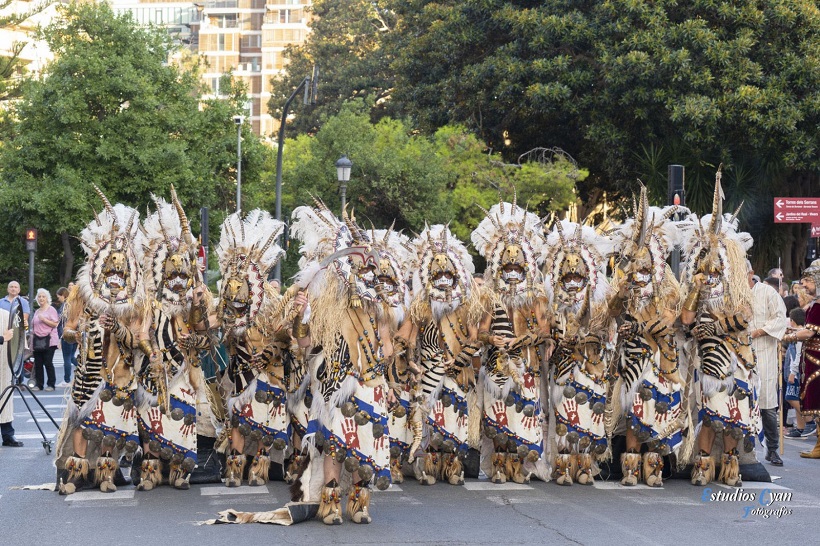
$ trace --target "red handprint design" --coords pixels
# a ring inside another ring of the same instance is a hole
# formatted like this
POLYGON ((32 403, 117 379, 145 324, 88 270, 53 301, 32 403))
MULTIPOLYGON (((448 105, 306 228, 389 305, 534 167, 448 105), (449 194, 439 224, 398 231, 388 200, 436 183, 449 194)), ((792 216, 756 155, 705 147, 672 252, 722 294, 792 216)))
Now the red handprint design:
POLYGON ((374 449, 377 451, 384 450, 388 449, 388 435, 382 435, 382 436, 374 440, 374 449))
POLYGON ((563 406, 567 419, 571 425, 577 426, 581 423, 578 415, 577 406, 577 402, 573 399, 569 399, 564 401, 563 406))
POLYGON ((154 407, 149 409, 148 416, 151 430, 159 435, 163 435, 162 413, 158 407, 154 407))
POLYGON ((670 420, 676 420, 680 416, 682 409, 680 405, 676 405, 672 411, 667 412, 668 415, 670 420))
POLYGON ((740 422, 742 420, 737 398, 733 396, 729 398, 727 405, 729 413, 730 419, 735 422, 740 422))
POLYGON ((506 413, 506 408, 503 401, 497 401, 492 404, 492 409, 494 413, 495 420, 498 426, 508 426, 508 421, 506 413))
POLYGON ((644 416, 644 402, 640 396, 640 395, 636 393, 633 399, 633 407, 632 409, 633 413, 638 419, 642 419, 644 416))
POLYGON ((254 414, 253 411, 252 404, 248 403, 242 407, 240 412, 240 416, 246 418, 253 418, 254 414))
POLYGON ((592 412, 591 420, 594 425, 599 426, 603 423, 604 416, 604 413, 598 413, 592 412))
POLYGON ((383 386, 379 385, 374 388, 374 405, 379 405, 383 404, 384 390, 383 386))
POLYGON ((196 425, 194 421, 190 424, 183 424, 180 428, 180 432, 182 436, 189 436, 193 434, 195 430, 196 425))
POLYGON ((535 379, 534 375, 530 372, 525 372, 523 376, 523 384, 525 388, 530 389, 534 389, 535 385, 535 379))
POLYGON ((457 421, 456 423, 459 428, 467 427, 468 425, 468 417, 466 413, 462 413, 457 417, 457 421))
POLYGON ((445 422, 444 415, 444 408, 443 404, 441 400, 437 400, 433 408, 433 421, 436 426, 440 427, 444 427, 445 422))
POLYGON ((277 419, 277 418, 285 415, 286 411, 286 407, 284 403, 275 405, 271 404, 269 406, 269 415, 271 419, 277 419))
POLYGON ((350 449, 358 449, 360 448, 358 432, 358 426, 352 418, 345 418, 342 422, 342 429, 344 436, 346 446, 350 449))
POLYGON ((106 424, 105 416, 103 410, 103 402, 98 399, 94 409, 91 413, 91 416, 93 421, 98 424, 106 424))
POLYGON ((136 414, 137 412, 136 408, 132 406, 131 408, 127 409, 124 406, 121 412, 121 416, 122 420, 127 421, 136 418, 136 414))
POLYGON ((522 421, 523 428, 527 430, 531 430, 536 428, 537 420, 535 416, 523 416, 522 421))

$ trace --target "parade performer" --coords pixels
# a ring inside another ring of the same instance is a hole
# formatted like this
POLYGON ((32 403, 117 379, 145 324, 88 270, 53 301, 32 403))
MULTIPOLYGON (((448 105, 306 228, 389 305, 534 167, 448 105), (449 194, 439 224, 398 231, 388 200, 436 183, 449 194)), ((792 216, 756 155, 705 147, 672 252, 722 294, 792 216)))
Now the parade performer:
POLYGON ((285 253, 275 242, 283 229, 283 223, 271 218, 269 213, 256 209, 243 218, 238 212, 231 215, 223 222, 217 254, 222 278, 216 315, 223 331, 223 342, 228 349, 229 361, 224 378, 228 380, 227 405, 230 422, 229 447, 220 446, 228 451, 226 458, 225 483, 227 487, 238 487, 247 473, 248 484, 254 486, 264 485, 268 481, 271 461, 283 465, 291 434, 290 417, 287 410, 287 390, 293 355, 290 350, 290 328, 281 315, 278 296, 266 281, 269 271, 285 253))
POLYGON ((485 287, 482 296, 485 315, 480 322, 478 339, 489 348, 480 376, 483 399, 482 403, 484 440, 482 447, 482 460, 492 463, 485 470, 494 483, 501 484, 509 480, 519 483, 527 483, 533 473, 545 480, 549 479, 549 470, 542 459, 543 449, 541 382, 542 368, 552 346, 549 337, 548 306, 538 267, 545 251, 539 218, 518 206, 514 203, 501 202, 491 208, 471 236, 474 246, 486 260, 485 287))
POLYGON ((412 243, 418 252, 418 268, 413 277, 414 297, 410 309, 410 319, 402 327, 399 340, 418 346, 421 372, 412 392, 411 425, 416 434, 409 450, 409 458, 411 462, 422 439, 421 428, 424 424, 426 441, 425 456, 416 462, 416 478, 424 485, 433 485, 438 478, 454 485, 462 485, 464 481, 463 461, 469 446, 478 447, 481 419, 475 391, 475 375, 473 360, 480 348, 477 338, 477 325, 482 313, 472 278, 474 267, 467 248, 443 225, 435 225, 425 229, 412 243))
POLYGON ((552 333, 558 344, 551 358, 550 396, 554 419, 552 442, 554 449, 553 477, 559 485, 569 486, 576 482, 583 485, 591 485, 598 470, 596 462, 607 454, 608 442, 604 420, 609 386, 609 346, 612 334, 610 330, 611 323, 606 304, 611 289, 605 277, 606 258, 613 250, 611 240, 588 227, 565 220, 558 221, 547 239, 548 252, 544 265, 544 283, 554 317, 555 326, 552 333))
MULTIPOLYGON (((146 321, 152 351, 159 356, 154 361, 144 360, 142 368, 137 371, 139 381, 138 400, 139 420, 143 451, 143 459, 133 478, 139 490, 149 491, 165 481, 177 489, 188 489, 190 476, 197 462, 197 427, 198 399, 205 388, 203 372, 199 365, 199 351, 211 348, 206 323, 211 300, 210 293, 203 284, 197 261, 198 246, 192 235, 187 218, 172 186, 171 190, 172 204, 154 196, 157 210, 147 218, 137 236, 136 253, 142 266, 147 305, 151 308, 150 320, 146 321)), ((210 419, 209 411, 202 417, 210 419)))
POLYGON ((705 485, 715 478, 716 462, 711 454, 716 434, 722 433, 723 449, 718 479, 727 485, 741 486, 737 445, 743 439, 745 452, 754 450, 754 438, 758 432, 759 413, 757 401, 757 377, 748 326, 751 315, 751 292, 747 281, 746 251, 753 245, 749 234, 737 231, 737 215, 722 214, 723 193, 720 182, 721 172, 717 171, 712 214, 680 224, 687 230, 684 236, 681 282, 685 296, 681 313, 681 322, 690 327, 693 338, 686 344, 695 346, 687 350, 693 361, 691 365, 698 373, 696 396, 699 407, 698 453, 695 457, 691 480, 694 485, 705 485))
POLYGON ((134 368, 142 365, 142 360, 154 354, 151 345, 143 335, 144 299, 140 265, 134 250, 134 240, 139 226, 138 211, 120 204, 113 206, 96 187, 105 209, 81 232, 80 238, 87 260, 78 273, 77 285, 67 300, 66 321, 63 337, 68 343, 79 343, 79 362, 72 385, 65 416, 57 441, 56 463, 59 477, 58 489, 61 494, 70 494, 91 483, 104 492, 117 491, 114 482, 121 454, 132 460, 139 446, 137 418, 134 396, 137 384, 134 368))
POLYGON ((388 390, 385 375, 393 357, 393 338, 404 316, 407 300, 405 280, 398 261, 390 249, 391 233, 377 238, 375 231, 364 232, 344 210, 342 223, 323 204, 317 201, 316 208, 298 207, 294 212, 293 235, 301 240, 305 266, 296 277, 296 283, 307 291, 308 298, 300 294, 300 301, 309 301, 309 305, 302 306, 301 321, 293 328, 298 339, 309 341, 312 346, 310 367, 314 376, 311 418, 314 422, 307 434, 322 450, 322 456, 313 453, 308 467, 293 488, 294 496, 306 501, 320 498, 319 517, 326 524, 342 524, 341 464, 351 475, 352 483, 347 500, 347 515, 356 523, 370 523, 370 483, 373 478, 378 489, 386 489, 391 483, 387 400, 388 390), (318 480, 322 484, 319 493, 309 486, 318 480))
POLYGON ((662 481, 663 457, 680 447, 682 440, 681 429, 686 420, 682 412, 682 384, 674 325, 680 312, 680 286, 665 260, 677 243, 679 230, 669 220, 679 207, 649 208, 646 189, 643 185, 634 218, 627 221, 613 233, 619 258, 615 271, 614 292, 608 303, 610 316, 619 320, 617 366, 618 379, 613 389, 613 411, 612 424, 623 415, 627 418, 626 451, 621 458, 623 474, 622 485, 636 485, 641 478, 648 486, 661 487, 662 481), (650 450, 641 456, 641 443, 647 443, 650 450))
MULTIPOLYGON (((812 298, 806 313, 806 322, 804 327, 783 337, 785 342, 803 342, 800 364, 800 410, 805 415, 809 415, 817 421, 820 416, 820 294, 817 289, 820 284, 820 260, 815 260, 802 273, 801 284, 812 298)), ((812 450, 800 452, 801 458, 820 459, 820 435, 812 450)))

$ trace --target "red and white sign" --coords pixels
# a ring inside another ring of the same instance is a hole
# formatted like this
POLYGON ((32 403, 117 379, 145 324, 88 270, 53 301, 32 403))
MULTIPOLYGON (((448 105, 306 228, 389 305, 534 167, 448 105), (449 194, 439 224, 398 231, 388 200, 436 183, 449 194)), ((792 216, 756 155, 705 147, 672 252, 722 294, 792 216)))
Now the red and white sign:
POLYGON ((811 237, 820 237, 820 224, 813 224, 811 228, 811 237))
POLYGON ((206 253, 204 247, 200 245, 197 260, 197 264, 200 270, 201 271, 205 271, 207 266, 207 262, 206 253))
POLYGON ((820 198, 814 198, 806 197, 800 198, 788 197, 776 197, 774 200, 774 219, 775 223, 805 223, 820 224, 820 198))

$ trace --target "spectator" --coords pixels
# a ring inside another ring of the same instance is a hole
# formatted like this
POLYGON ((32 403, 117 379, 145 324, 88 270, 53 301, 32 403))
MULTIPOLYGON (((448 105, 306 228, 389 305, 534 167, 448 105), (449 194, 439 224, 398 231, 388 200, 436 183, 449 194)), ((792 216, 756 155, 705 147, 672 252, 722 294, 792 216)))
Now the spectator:
POLYGON ((475 283, 478 287, 483 287, 485 282, 483 273, 474 273, 473 275, 473 279, 475 283))
POLYGON ((772 277, 766 277, 763 282, 767 284, 773 288, 778 292, 778 295, 780 292, 780 287, 781 283, 779 279, 772 277))
POLYGON ((32 320, 32 330, 34 337, 33 353, 34 357, 36 390, 54 391, 55 387, 56 377, 53 361, 53 356, 58 344, 57 328, 59 324, 59 317, 56 310, 51 305, 51 296, 47 289, 41 288, 37 291, 36 301, 39 306, 32 320), (44 389, 44 368, 47 375, 47 384, 44 389))
POLYGON ((65 320, 64 312, 66 303, 70 293, 67 288, 61 287, 56 292, 58 303, 57 309, 59 317, 58 334, 64 365, 64 382, 57 386, 63 387, 67 386, 71 381, 72 371, 78 364, 76 357, 77 343, 68 343, 62 339, 65 320))
POLYGON ((767 278, 773 278, 778 280, 778 284, 774 287, 779 291, 777 292, 783 297, 787 295, 787 285, 784 281, 784 275, 782 269, 778 268, 771 268, 767 274, 767 278))
MULTIPOLYGON (((799 365, 802 342, 797 341, 788 344, 786 355, 786 370, 788 374, 785 399, 795 411, 795 426, 786 436, 790 438, 797 438, 806 437, 816 430, 815 422, 806 423, 800 408, 799 391, 800 380, 799 365)), ((805 326, 806 315, 805 310, 799 307, 792 310, 789 315, 791 331, 797 330, 805 326)))
POLYGON ((749 263, 748 267, 749 285, 752 290, 752 318, 749 324, 749 330, 752 340, 752 347, 755 352, 760 383, 759 403, 767 449, 766 460, 777 467, 784 463, 777 452, 779 445, 778 409, 779 405, 778 378, 782 371, 778 350, 779 340, 783 338, 788 324, 783 300, 775 289, 766 283, 754 283, 752 279, 754 273, 749 263))
MULTIPOLYGON (((5 406, 0 414, 0 433, 2 433, 2 445, 8 447, 23 447, 23 442, 16 440, 13 425, 13 398, 9 392, 8 401, 2 400, 0 404, 5 402, 5 406)), ((9 315, 16 299, 22 306, 25 321, 28 321, 29 310, 28 303, 22 298, 18 298, 20 291, 20 284, 16 281, 10 281, 7 287, 7 296, 0 300, 0 324, 9 324, 9 315)), ((12 371, 9 365, 7 351, 0 349, 0 392, 10 386, 14 380, 12 371)), ((12 338, 12 330, 6 330, 1 339, 0 343, 7 341, 12 338)))

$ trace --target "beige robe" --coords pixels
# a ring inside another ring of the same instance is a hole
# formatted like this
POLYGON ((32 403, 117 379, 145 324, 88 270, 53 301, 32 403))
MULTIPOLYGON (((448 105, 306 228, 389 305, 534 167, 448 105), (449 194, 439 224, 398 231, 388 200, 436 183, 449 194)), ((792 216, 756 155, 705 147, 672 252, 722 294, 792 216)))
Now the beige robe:
MULTIPOLYGON (((13 382, 13 374, 9 368, 8 355, 8 347, 5 343, 0 346, 0 393, 13 382)), ((13 422, 13 391, 7 391, 0 401, 1 406, 8 397, 8 401, 0 414, 0 423, 13 422)), ((0 323, 3 327, 3 332, 8 327, 9 319, 9 312, 4 309, 0 309, 0 323)))
POLYGON ((748 331, 751 333, 758 329, 764 330, 768 334, 752 340, 752 347, 756 355, 759 381, 759 409, 773 409, 778 407, 778 375, 781 369, 781 360, 778 353, 778 346, 785 333, 788 322, 785 305, 782 298, 774 288, 762 282, 757 282, 752 289, 752 300, 753 316, 750 322, 748 331))

